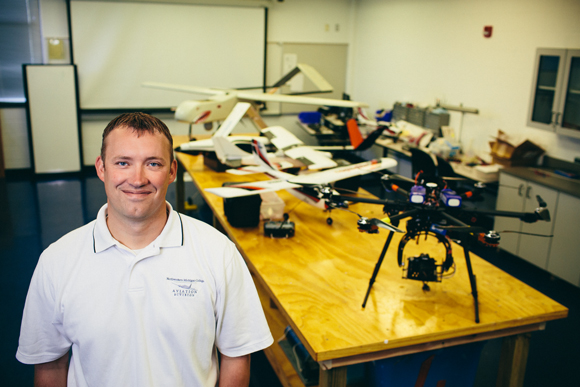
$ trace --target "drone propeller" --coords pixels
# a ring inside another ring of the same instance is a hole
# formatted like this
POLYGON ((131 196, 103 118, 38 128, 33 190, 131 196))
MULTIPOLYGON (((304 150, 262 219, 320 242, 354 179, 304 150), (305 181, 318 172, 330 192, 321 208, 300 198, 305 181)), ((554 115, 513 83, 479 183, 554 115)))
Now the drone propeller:
MULTIPOLYGON (((383 220, 376 218, 370 218, 364 217, 359 215, 360 219, 357 221, 357 225, 360 231, 370 233, 377 233, 379 227, 391 231, 400 233, 404 233, 404 231, 395 226, 390 223, 388 223, 383 220)), ((385 218, 386 221, 389 218, 385 218)))
POLYGON ((390 181, 401 181, 415 184, 415 180, 396 174, 386 174, 381 177, 381 180, 390 181))
POLYGON ((482 227, 476 226, 439 226, 438 224, 437 228, 448 231, 466 232, 471 233, 484 233, 488 231, 488 230, 482 227))
POLYGON ((551 219, 549 210, 545 207, 540 207, 535 210, 535 212, 539 219, 545 221, 550 221, 551 219))

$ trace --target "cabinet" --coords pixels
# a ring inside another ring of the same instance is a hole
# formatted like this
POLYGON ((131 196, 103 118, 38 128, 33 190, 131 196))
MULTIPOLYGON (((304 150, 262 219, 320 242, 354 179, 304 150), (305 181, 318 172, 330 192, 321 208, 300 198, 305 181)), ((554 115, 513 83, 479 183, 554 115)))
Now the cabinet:
POLYGON ((580 237, 580 198, 576 197, 560 192, 558 200, 558 206, 555 212, 554 235, 552 241, 548 263, 548 271, 569 282, 580 287, 580 237))
POLYGON ((580 138, 580 50, 552 49, 537 49, 533 83, 528 116, 528 125, 539 128, 574 137, 580 138))
POLYGON ((498 196, 496 204, 496 210, 522 212, 532 212, 539 206, 536 196, 539 195, 546 203, 552 217, 552 222, 545 222, 525 223, 515 218, 495 217, 494 229, 501 234, 500 247, 505 250, 530 262, 543 269, 548 269, 548 260, 552 239, 528 234, 551 235, 553 232, 559 191, 500 172, 498 196))

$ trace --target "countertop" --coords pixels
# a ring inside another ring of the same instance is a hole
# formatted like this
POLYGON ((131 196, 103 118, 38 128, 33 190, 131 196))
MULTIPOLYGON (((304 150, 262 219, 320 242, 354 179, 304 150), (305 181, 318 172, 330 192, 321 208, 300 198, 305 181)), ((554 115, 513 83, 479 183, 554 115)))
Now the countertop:
POLYGON ((553 173, 554 169, 543 167, 509 167, 501 170, 501 173, 505 173, 551 188, 571 195, 580 198, 580 179, 567 178, 553 173))

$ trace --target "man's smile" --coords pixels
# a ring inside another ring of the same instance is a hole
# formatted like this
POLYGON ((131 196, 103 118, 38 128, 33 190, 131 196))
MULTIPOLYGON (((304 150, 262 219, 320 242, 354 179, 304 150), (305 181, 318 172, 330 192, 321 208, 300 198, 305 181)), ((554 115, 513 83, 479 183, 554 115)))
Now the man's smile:
POLYGON ((125 189, 121 189, 122 192, 126 195, 131 197, 135 197, 139 198, 140 197, 144 197, 149 195, 153 193, 152 191, 148 190, 137 190, 125 189))

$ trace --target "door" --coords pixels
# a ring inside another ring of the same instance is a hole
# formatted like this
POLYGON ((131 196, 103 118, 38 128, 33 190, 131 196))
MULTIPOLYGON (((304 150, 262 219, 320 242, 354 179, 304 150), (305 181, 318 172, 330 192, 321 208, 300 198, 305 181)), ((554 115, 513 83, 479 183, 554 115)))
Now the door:
MULTIPOLYGON (((526 186, 526 181, 504 173, 500 173, 498 195, 496 203, 496 209, 502 211, 516 211, 521 212, 524 208, 524 194, 526 186)), ((503 231, 520 231, 521 227, 521 222, 519 219, 495 216, 494 227, 495 231, 500 232, 501 241, 499 246, 504 250, 518 256, 518 251, 519 233, 501 233, 503 231)))
POLYGON ((566 58, 566 63, 563 82, 562 95, 560 102, 559 110, 562 114, 558 121, 557 129, 557 133, 580 138, 580 50, 568 50, 566 58))
POLYGON ((580 286, 580 245, 579 231, 580 229, 580 198, 575 197, 561 192, 559 195, 558 206, 555 217, 552 243, 548 263, 548 270, 557 276, 568 281, 576 286, 580 286))
POLYGON ((538 235, 552 235, 558 199, 558 192, 547 187, 530 182, 527 183, 524 195, 525 199, 524 212, 534 212, 539 206, 537 196, 538 194, 546 204, 552 218, 551 222, 542 221, 538 221, 534 223, 521 223, 521 231, 518 254, 522 258, 543 269, 547 269, 547 263, 552 239, 548 237, 543 237, 538 235), (538 234, 536 235, 527 235, 529 234, 538 234))

